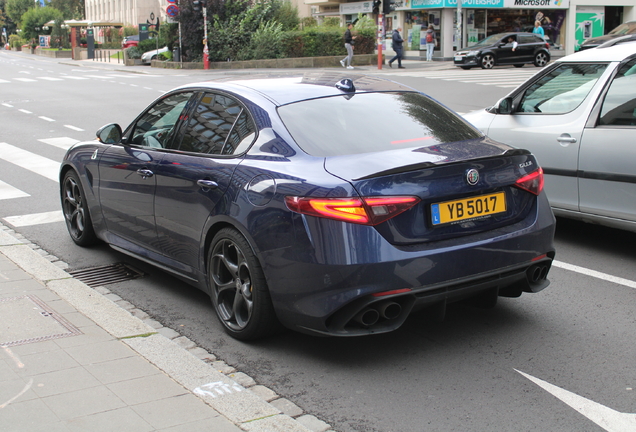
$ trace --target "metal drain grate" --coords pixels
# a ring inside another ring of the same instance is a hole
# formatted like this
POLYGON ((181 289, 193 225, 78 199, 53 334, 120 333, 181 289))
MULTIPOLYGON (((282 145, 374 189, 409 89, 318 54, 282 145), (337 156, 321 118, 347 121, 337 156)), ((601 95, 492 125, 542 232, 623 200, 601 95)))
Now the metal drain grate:
POLYGON ((117 263, 111 265, 70 271, 69 273, 74 277, 91 287, 95 287, 114 283, 123 282, 145 276, 145 274, 129 265, 124 263, 117 263))

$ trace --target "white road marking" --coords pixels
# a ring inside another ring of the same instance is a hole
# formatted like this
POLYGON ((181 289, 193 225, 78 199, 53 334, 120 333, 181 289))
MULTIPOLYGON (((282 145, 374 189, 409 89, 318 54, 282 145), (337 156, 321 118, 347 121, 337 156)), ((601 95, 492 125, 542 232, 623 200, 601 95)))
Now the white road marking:
POLYGON ((23 109, 19 109, 19 111, 27 114, 31 114, 33 112, 23 109))
POLYGON ((59 137, 57 138, 39 139, 38 141, 66 150, 67 150, 73 145, 79 141, 75 139, 68 137, 59 137))
POLYGON ((53 122, 56 120, 43 116, 39 116, 39 118, 44 120, 46 121, 53 122))
POLYGON ((63 79, 62 78, 48 77, 37 77, 38 79, 50 81, 63 81, 63 79))
POLYGON ((612 432, 631 432, 636 431, 636 414, 632 413, 622 413, 566 390, 539 379, 515 369, 519 373, 545 390, 605 430, 612 432))
POLYGON ((4 222, 5 221, 14 227, 20 227, 37 225, 64 221, 64 216, 62 210, 33 214, 16 216, 11 216, 3 218, 4 222))
POLYGON ((27 151, 4 142, 0 142, 0 158, 6 161, 43 176, 58 183, 58 178, 60 166, 60 162, 55 161, 27 151))
POLYGON ((90 78, 76 76, 66 75, 63 77, 66 79, 82 80, 86 80, 90 78))
POLYGON ((85 130, 71 125, 63 125, 66 127, 73 130, 78 131, 83 131, 85 130))
POLYGON ((552 264, 553 266, 583 274, 588 276, 593 277, 610 282, 636 289, 636 282, 626 279, 614 276, 604 273, 582 267, 554 260, 552 264))
POLYGON ((9 83, 10 81, 5 80, 1 80, 0 78, 0 83, 9 83))
POLYGON ((7 199, 11 199, 25 197, 31 196, 29 194, 22 191, 0 180, 0 200, 7 199))
POLYGON ((2 105, 6 107, 13 108, 13 105, 11 105, 7 103, 2 103, 2 105))
POLYGON ((14 78, 15 80, 23 82, 35 82, 38 80, 27 78, 14 78))

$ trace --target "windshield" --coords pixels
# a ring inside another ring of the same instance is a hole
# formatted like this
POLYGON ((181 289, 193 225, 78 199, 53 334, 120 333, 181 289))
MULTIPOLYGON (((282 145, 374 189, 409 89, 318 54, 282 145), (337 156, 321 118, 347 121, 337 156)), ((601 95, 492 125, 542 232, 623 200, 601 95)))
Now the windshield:
POLYGON ((299 102, 279 107, 278 112, 289 131, 297 143, 306 153, 319 157, 355 154, 434 145, 440 143, 460 141, 481 137, 481 133, 476 130, 456 114, 425 95, 413 92, 402 93, 365 93, 330 97, 299 102))
POLYGON ((610 35, 620 35, 631 34, 636 33, 636 23, 625 23, 620 25, 608 33, 610 35))

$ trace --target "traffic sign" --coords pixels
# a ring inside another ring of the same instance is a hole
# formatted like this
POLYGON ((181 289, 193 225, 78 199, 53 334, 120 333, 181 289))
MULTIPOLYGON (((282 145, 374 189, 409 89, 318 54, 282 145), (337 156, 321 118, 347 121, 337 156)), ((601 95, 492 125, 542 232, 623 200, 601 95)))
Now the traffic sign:
POLYGON ((174 17, 178 15, 179 10, 178 6, 171 4, 173 5, 169 5, 166 9, 166 14, 170 17, 174 17))

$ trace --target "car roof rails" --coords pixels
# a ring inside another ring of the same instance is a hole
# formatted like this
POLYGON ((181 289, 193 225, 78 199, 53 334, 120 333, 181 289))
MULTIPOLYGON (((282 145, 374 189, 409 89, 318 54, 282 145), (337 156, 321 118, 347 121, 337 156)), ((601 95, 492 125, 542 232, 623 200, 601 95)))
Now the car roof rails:
POLYGON ((598 46, 597 49, 606 48, 614 46, 622 43, 636 41, 636 34, 629 34, 631 35, 627 35, 616 38, 608 41, 598 46))

